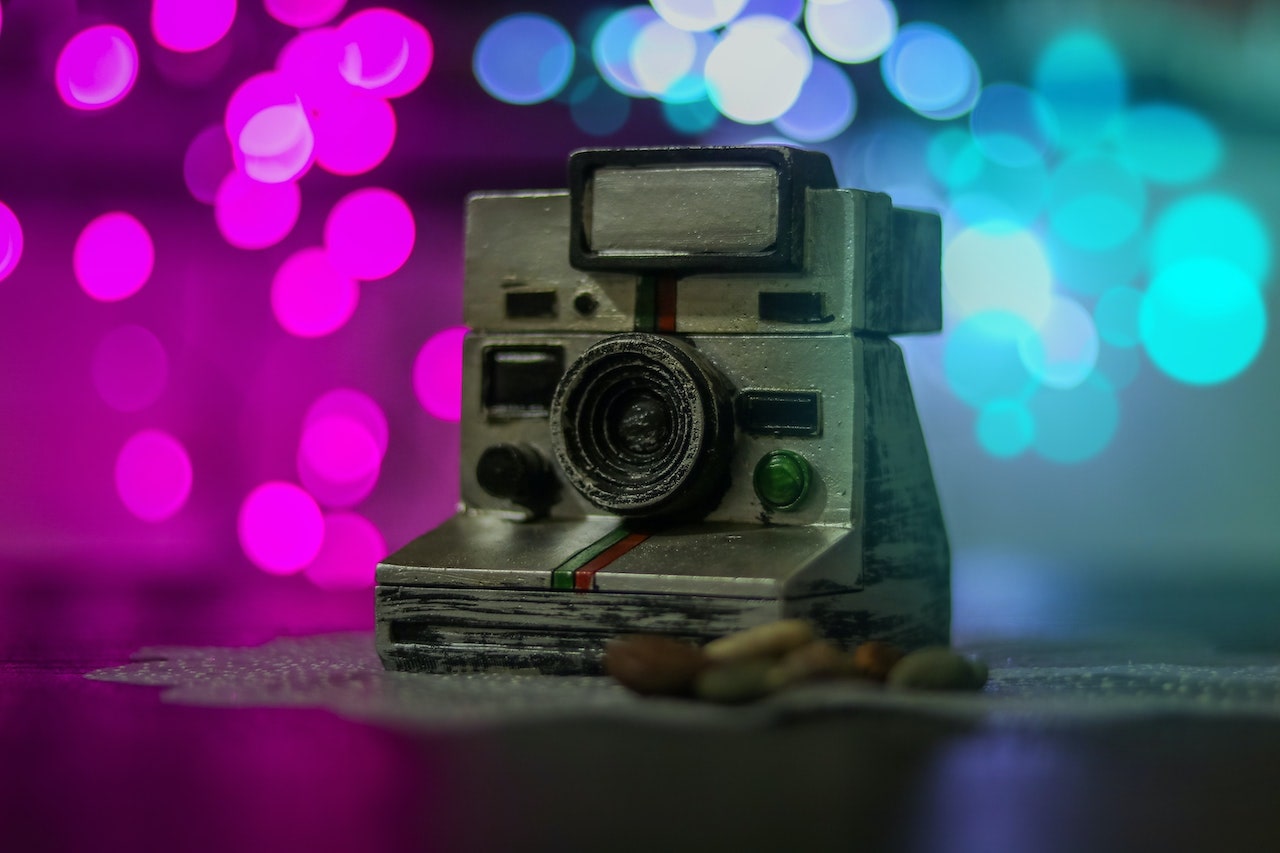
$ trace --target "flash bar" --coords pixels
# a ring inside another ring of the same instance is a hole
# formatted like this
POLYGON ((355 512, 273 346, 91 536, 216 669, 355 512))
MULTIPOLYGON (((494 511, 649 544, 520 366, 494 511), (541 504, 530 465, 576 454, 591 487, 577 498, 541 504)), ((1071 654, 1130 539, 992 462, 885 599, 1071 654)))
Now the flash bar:
POLYGON ((779 146, 718 147, 578 150, 571 155, 569 165, 571 212, 570 262, 577 269, 689 274, 711 272, 796 272, 804 267, 805 190, 834 188, 837 184, 829 161, 823 154, 779 146))

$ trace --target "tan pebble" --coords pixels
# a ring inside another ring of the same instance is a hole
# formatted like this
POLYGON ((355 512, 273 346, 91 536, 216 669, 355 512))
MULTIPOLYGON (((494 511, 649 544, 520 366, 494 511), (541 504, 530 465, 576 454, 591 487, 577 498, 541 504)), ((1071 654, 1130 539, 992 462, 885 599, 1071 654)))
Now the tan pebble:
POLYGON ((776 667, 775 677, 782 685, 811 679, 831 677, 846 674, 849 668, 849 657, 833 644, 824 640, 817 640, 792 650, 784 655, 776 667))
POLYGON ((694 682, 694 694, 699 698, 707 701, 729 704, 748 702, 770 694, 782 686, 777 679, 776 666, 772 661, 760 659, 736 661, 710 667, 697 675, 694 682))
POLYGON ((857 675, 876 681, 884 681, 892 669, 903 657, 903 651, 892 644, 880 641, 869 641, 858 645, 853 652, 853 666, 857 675))
POLYGON ((887 682, 890 687, 901 688, 944 690, 978 690, 985 684, 987 672, 985 664, 975 664, 965 657, 945 647, 928 647, 907 654, 889 672, 887 682))
POLYGON ((703 649, 709 660, 719 663, 761 658, 778 658, 790 651, 811 642, 814 638, 813 628, 807 621, 799 619, 789 619, 776 621, 724 636, 710 642, 703 649))
POLYGON ((695 678, 708 663, 700 648, 673 638, 655 635, 629 635, 608 642, 605 647, 604 662, 605 671, 626 687, 638 693, 646 695, 686 695, 691 692, 695 678))

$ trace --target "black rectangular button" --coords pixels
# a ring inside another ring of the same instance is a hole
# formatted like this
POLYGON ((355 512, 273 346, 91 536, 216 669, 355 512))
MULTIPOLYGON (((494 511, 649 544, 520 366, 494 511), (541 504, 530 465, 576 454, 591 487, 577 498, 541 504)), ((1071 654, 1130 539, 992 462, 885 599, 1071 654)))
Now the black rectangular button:
POLYGON ((758 315, 761 320, 773 322, 796 324, 814 324, 831 322, 835 316, 824 313, 824 301, 823 294, 819 292, 781 292, 761 291, 758 296, 758 315))
POLYGON ((498 417, 547 417, 556 386, 564 369, 563 348, 556 346, 534 347, 503 347, 486 347, 483 353, 482 382, 482 400, 488 414, 498 417))
POLYGON ((736 404, 739 426, 746 432, 758 435, 803 436, 820 436, 822 432, 821 411, 821 391, 810 391, 751 390, 741 392, 737 395, 736 404))
POLYGON ((557 314, 557 293, 554 289, 543 291, 513 291, 505 293, 505 311, 507 319, 536 319, 555 318, 557 314))

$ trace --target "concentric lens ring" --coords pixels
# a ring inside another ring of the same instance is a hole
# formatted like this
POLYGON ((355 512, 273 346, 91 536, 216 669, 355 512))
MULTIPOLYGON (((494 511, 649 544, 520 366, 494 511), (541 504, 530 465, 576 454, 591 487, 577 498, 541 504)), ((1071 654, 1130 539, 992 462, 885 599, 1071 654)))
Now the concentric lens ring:
POLYGON ((733 436, 729 383, 693 348, 677 339, 644 332, 609 337, 588 348, 566 371, 556 389, 550 412, 552 448, 569 482, 593 504, 609 512, 627 516, 696 518, 706 514, 723 496, 733 436))

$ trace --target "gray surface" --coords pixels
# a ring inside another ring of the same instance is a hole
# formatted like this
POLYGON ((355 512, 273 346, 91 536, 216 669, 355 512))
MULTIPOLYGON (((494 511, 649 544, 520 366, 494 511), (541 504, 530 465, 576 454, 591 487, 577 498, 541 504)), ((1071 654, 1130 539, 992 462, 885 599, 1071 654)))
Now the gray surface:
POLYGON ((175 647, 144 649, 135 655, 136 663, 89 672, 91 679, 165 687, 165 702, 236 707, 321 707, 350 718, 427 730, 596 717, 680 726, 763 727, 804 716, 886 709, 962 719, 1036 723, 1103 721, 1167 715, 1280 716, 1280 665, 1275 657, 1240 657, 1230 662, 1201 650, 1168 648, 1141 653, 1126 648, 1079 645, 990 645, 970 650, 991 664, 991 680, 982 694, 897 693, 857 682, 829 682, 797 687, 749 706, 721 707, 680 700, 639 698, 604 677, 498 675, 493 674, 425 675, 384 672, 375 653, 372 633, 344 633, 280 639, 249 648, 175 647))

